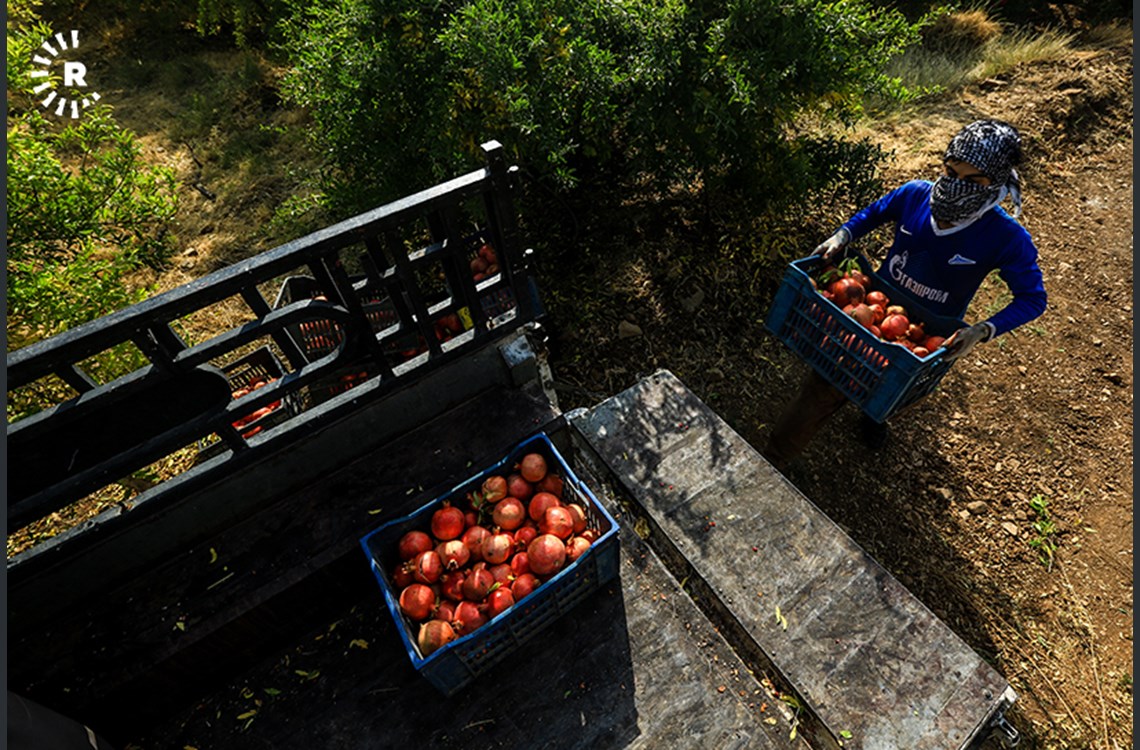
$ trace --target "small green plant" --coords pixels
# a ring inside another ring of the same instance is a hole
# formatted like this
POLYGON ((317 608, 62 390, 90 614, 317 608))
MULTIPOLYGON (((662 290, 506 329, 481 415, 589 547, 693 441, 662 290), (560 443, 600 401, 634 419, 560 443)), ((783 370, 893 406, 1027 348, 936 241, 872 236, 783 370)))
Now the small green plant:
POLYGON ((1037 516, 1031 526, 1036 535, 1033 539, 1029 541, 1029 546, 1038 550, 1040 558, 1047 570, 1051 570, 1058 545, 1056 539, 1057 527, 1048 510, 1048 501, 1044 496, 1037 494, 1028 502, 1037 516))

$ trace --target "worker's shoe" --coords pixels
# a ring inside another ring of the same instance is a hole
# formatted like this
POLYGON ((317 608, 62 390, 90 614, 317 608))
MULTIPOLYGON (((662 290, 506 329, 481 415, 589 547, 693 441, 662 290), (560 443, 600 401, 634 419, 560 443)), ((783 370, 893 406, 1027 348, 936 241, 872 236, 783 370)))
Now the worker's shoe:
POLYGON ((859 417, 859 429, 861 442, 870 449, 880 449, 887 443, 889 436, 889 429, 886 423, 881 423, 876 421, 864 414, 859 417))

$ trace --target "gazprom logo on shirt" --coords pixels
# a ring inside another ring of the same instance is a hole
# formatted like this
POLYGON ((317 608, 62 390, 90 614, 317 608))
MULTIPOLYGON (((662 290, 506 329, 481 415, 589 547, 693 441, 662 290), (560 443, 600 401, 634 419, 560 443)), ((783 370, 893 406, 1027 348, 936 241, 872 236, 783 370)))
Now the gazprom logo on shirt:
POLYGON ((934 288, 918 282, 905 273, 905 268, 908 258, 908 252, 903 252, 891 258, 888 265, 890 275, 897 284, 921 299, 927 299, 940 304, 946 303, 949 297, 948 292, 934 288))

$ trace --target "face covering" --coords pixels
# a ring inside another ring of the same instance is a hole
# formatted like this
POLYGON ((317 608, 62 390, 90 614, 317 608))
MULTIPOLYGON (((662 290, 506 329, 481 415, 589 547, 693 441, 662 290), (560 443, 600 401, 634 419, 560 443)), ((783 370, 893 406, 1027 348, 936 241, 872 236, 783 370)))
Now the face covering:
POLYGON ((931 213, 933 218, 940 222, 957 225, 974 220, 999 203, 1008 193, 1008 188, 1003 185, 984 186, 971 181, 942 175, 934 184, 931 194, 931 213))
POLYGON ((944 156, 944 161, 955 160, 971 164, 990 178, 991 185, 983 186, 969 181, 947 176, 940 177, 935 183, 931 193, 932 222, 936 234, 944 234, 964 228, 1009 196, 1014 204, 1013 216, 1018 217, 1021 207, 1020 182, 1015 166, 1021 159, 1020 135, 1011 125, 995 120, 980 120, 964 127, 951 141, 944 156), (949 229, 940 229, 934 221, 950 224, 949 229))

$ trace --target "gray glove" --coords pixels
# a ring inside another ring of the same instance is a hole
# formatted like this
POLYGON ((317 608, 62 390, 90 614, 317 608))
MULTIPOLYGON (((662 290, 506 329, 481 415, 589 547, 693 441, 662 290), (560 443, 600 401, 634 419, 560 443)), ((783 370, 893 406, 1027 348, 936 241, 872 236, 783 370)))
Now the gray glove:
POLYGON ((996 327, 989 320, 960 329, 952 334, 943 344, 947 351, 943 357, 944 361, 952 361, 967 354, 979 343, 991 340, 996 334, 996 327))
POLYGON ((852 238, 849 231, 842 227, 826 240, 815 248, 812 253, 813 256, 822 256, 824 261, 830 261, 845 248, 852 238))

